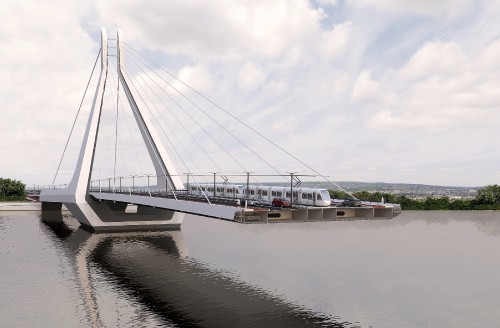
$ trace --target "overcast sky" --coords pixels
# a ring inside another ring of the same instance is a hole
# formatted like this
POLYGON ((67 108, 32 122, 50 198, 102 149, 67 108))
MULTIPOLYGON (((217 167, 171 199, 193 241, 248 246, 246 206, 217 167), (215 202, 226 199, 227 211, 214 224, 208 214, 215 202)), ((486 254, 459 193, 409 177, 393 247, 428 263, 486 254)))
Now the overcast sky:
POLYGON ((111 38, 120 27, 128 44, 176 74, 219 104, 267 135, 318 170, 338 181, 394 182, 473 186, 500 183, 500 1, 430 0, 408 1, 387 0, 245 1, 219 0, 205 1, 171 0, 137 1, 130 0, 86 1, 51 0, 39 1, 0 0, 0 102, 0 176, 19 179, 28 184, 47 184, 51 183, 100 44, 100 26, 106 27, 111 38))

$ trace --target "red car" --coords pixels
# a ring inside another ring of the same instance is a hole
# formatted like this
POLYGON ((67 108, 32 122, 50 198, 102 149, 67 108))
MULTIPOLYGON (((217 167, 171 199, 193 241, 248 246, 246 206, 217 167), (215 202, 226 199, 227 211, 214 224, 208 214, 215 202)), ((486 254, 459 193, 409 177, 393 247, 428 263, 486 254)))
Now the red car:
POLYGON ((274 198, 272 201, 272 206, 275 207, 290 207, 291 205, 290 201, 284 198, 283 198, 277 197, 279 198, 274 198))

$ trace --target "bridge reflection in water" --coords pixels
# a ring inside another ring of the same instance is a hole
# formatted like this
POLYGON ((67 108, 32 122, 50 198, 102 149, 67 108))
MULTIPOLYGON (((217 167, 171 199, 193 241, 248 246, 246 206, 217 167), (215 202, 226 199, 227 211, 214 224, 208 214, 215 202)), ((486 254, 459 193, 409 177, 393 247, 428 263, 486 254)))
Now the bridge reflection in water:
MULTIPOLYGON (((351 323, 342 321, 337 318, 315 313, 304 308, 293 304, 264 290, 249 285, 192 260, 187 255, 181 231, 106 233, 89 233, 79 228, 76 220, 59 212, 42 214, 43 225, 62 241, 61 245, 70 261, 74 263, 74 270, 84 294, 85 308, 88 318, 94 327, 107 326, 103 322, 101 309, 96 299, 93 277, 90 267, 98 267, 112 282, 114 288, 127 297, 139 301, 141 305, 161 318, 162 324, 187 327, 354 327, 351 323)), ((105 308, 109 311, 110 304, 106 304, 105 308)))

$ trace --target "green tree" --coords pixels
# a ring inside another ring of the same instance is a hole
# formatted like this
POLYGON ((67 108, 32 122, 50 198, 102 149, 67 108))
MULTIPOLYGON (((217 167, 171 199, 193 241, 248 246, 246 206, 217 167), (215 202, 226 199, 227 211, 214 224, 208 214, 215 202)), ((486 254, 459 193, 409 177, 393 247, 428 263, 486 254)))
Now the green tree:
POLYGON ((348 199, 352 198, 350 195, 343 191, 330 189, 328 191, 332 199, 348 199))
POLYGON ((445 196, 436 198, 430 196, 425 199, 424 204, 424 209, 427 210, 449 210, 450 208, 450 203, 449 198, 445 196))
POLYGON ((455 199, 450 202, 450 210, 469 210, 473 209, 473 205, 471 200, 465 199, 455 199))
POLYGON ((25 185, 21 181, 10 179, 0 178, 0 200, 6 201, 7 200, 25 200, 25 185))
POLYGON ((393 202, 398 203, 401 205, 402 210, 422 210, 423 208, 423 202, 416 200, 410 198, 404 195, 400 196, 393 202))
MULTIPOLYGON (((356 198, 361 200, 372 201, 372 194, 370 192, 366 191, 361 191, 353 194, 356 198)), ((380 200, 381 199, 377 200, 380 201, 380 200)))
POLYGON ((496 185, 489 185, 479 190, 475 199, 475 203, 479 205, 499 205, 500 203, 500 186, 496 185))

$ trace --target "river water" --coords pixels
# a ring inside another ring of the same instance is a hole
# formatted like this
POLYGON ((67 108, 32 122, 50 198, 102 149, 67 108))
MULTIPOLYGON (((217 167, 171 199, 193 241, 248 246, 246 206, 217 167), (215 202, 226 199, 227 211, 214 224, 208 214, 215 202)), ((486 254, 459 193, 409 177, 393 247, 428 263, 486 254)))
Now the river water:
POLYGON ((39 212, 0 212, 0 327, 287 327, 500 327, 500 212, 405 212, 393 220, 372 220, 255 225, 245 225, 186 215, 181 230, 168 232, 91 234, 78 228, 78 223, 68 214, 43 218, 39 212))

